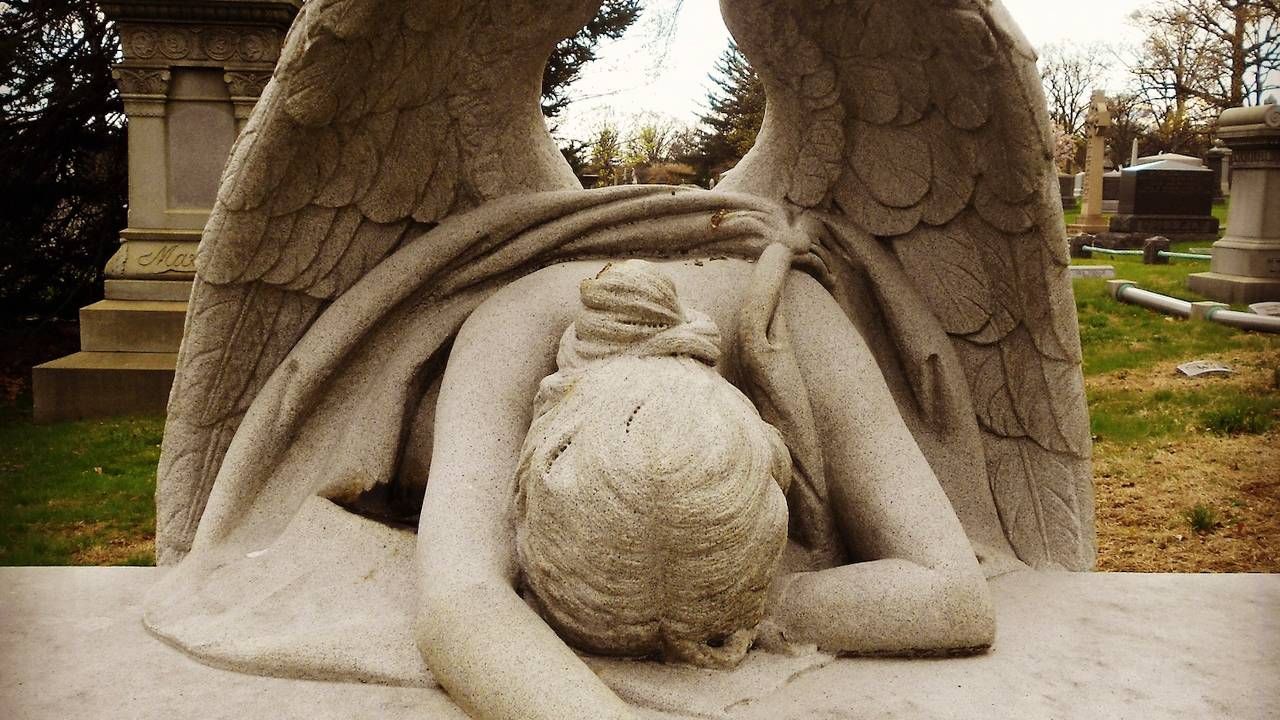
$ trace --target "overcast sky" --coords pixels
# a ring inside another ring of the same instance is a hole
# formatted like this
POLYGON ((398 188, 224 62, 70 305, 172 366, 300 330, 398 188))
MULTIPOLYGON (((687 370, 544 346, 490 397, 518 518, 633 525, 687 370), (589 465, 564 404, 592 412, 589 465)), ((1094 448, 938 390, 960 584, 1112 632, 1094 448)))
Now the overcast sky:
MULTIPOLYGON (((601 45, 599 59, 587 68, 572 94, 578 99, 564 112, 556 135, 584 140, 605 120, 625 125, 632 115, 645 109, 691 124, 702 109, 708 85, 707 76, 729 40, 715 0, 646 0, 646 6, 660 11, 642 16, 625 38, 601 45), (669 9, 681 3, 681 10, 673 28, 662 28, 656 24, 655 16, 670 16, 669 9)), ((1106 42, 1120 47, 1140 44, 1142 34, 1127 21, 1130 14, 1150 0, 1005 0, 1005 5, 1033 44, 1106 42)))

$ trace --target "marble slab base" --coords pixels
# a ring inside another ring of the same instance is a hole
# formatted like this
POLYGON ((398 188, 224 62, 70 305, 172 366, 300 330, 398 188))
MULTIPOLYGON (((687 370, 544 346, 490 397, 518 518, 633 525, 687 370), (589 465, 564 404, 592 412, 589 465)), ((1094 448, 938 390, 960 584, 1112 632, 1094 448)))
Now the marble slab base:
MULTIPOLYGON (((983 657, 942 659, 840 659, 796 673, 775 691, 707 713, 705 696, 699 696, 697 717, 786 720, 1005 718, 1063 720, 1105 718, 1231 718, 1247 720, 1280 717, 1280 575, 1046 574, 1020 572, 993 579, 999 627, 996 647, 983 657)), ((254 677, 203 666, 148 635, 139 621, 141 596, 164 570, 152 568, 4 568, 0 570, 0 717, 19 719, 179 718, 460 719, 467 717, 438 688, 405 688, 254 677)), ((707 692, 720 693, 735 682, 750 683, 750 672, 726 675, 706 672, 707 692)), ((640 718, 681 717, 639 708, 640 718)), ((700 694, 696 681, 673 691, 700 694)))

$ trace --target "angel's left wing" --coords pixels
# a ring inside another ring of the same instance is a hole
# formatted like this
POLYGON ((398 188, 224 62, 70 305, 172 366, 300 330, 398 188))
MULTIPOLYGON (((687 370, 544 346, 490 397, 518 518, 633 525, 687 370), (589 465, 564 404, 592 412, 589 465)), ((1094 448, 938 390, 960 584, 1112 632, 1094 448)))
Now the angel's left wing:
POLYGON ((891 250, 948 335, 963 368, 982 435, 989 481, 1003 531, 1020 558, 1035 567, 1090 568, 1094 555, 1090 443, 1081 372, 1081 355, 1046 111, 1033 51, 997 0, 721 0, 726 22, 765 84, 768 100, 764 125, 755 147, 719 187, 762 195, 796 207, 842 215, 891 250))
POLYGON ((543 67, 556 42, 583 27, 600 0, 473 0, 309 0, 292 26, 274 75, 233 150, 201 245, 157 479, 157 555, 162 565, 178 561, 189 548, 229 444, 250 404, 319 314, 406 239, 427 231, 448 216, 505 195, 580 187, 545 128, 538 98, 543 67))

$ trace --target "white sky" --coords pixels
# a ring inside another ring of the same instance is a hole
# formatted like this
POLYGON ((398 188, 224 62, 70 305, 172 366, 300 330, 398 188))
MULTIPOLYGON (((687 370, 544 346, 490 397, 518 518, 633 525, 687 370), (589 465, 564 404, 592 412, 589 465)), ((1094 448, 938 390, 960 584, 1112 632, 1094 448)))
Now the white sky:
MULTIPOLYGON (((721 20, 717 0, 684 0, 674 28, 669 33, 660 33, 652 14, 642 16, 623 39, 602 43, 598 60, 587 67, 571 93, 576 100, 563 112, 556 135, 585 141, 593 134, 593 130, 606 121, 624 125, 636 114, 647 110, 691 125, 703 107, 709 75, 718 56, 727 46, 730 37, 721 20), (655 35, 666 39, 652 40, 655 35)), ((1069 42, 1087 43, 1102 42, 1117 46, 1135 46, 1141 42, 1141 33, 1128 22, 1129 15, 1149 0, 1005 0, 1004 4, 1034 45, 1069 42)), ((679 0, 647 0, 646 7, 667 10, 679 4, 679 0)))

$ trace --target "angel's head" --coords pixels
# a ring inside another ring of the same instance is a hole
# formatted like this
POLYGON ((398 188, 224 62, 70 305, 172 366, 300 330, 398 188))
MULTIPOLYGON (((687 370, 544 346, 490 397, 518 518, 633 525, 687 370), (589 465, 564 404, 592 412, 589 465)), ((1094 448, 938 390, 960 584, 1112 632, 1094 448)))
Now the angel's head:
POLYGON ((585 311, 561 342, 561 371, 544 381, 534 422, 526 438, 517 475, 517 547, 526 589, 548 623, 570 644, 593 653, 653 657, 705 666, 729 667, 745 657, 764 613, 767 591, 787 538, 787 508, 783 492, 791 473, 790 457, 779 433, 761 419, 752 403, 714 370, 718 333, 707 318, 686 315, 676 302, 673 284, 650 265, 627 263, 583 284, 585 311))

